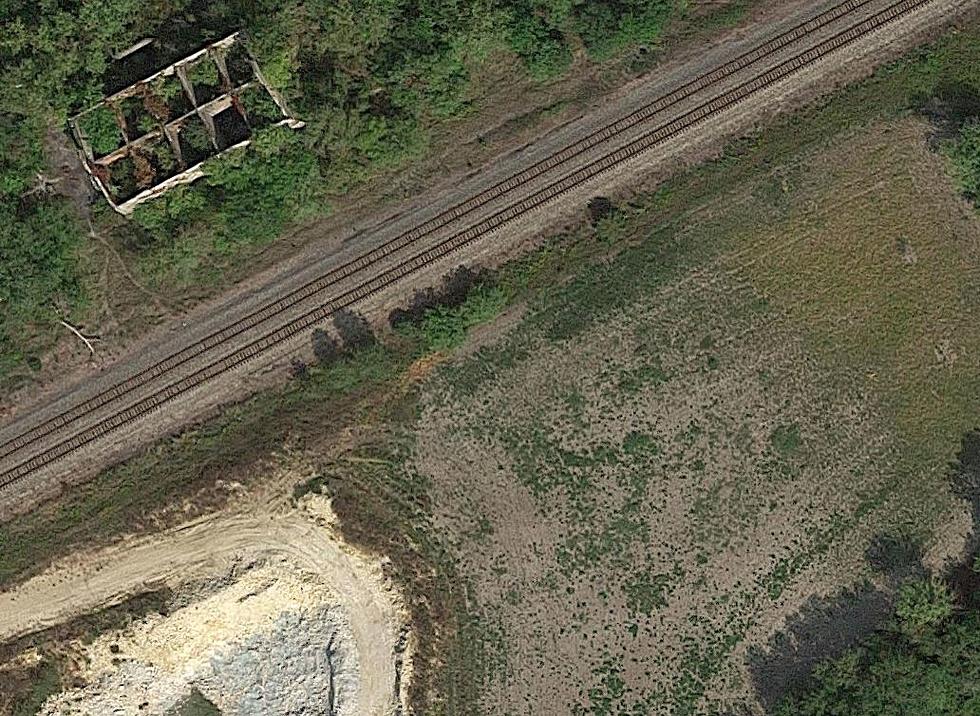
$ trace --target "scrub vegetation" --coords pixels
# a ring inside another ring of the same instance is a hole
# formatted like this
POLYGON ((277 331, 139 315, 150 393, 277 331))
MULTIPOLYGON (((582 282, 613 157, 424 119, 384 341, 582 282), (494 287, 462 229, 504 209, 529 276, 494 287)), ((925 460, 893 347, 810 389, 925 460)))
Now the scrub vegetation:
POLYGON ((85 297, 78 269, 77 249, 82 236, 81 222, 68 199, 47 196, 35 190, 38 173, 45 171, 42 143, 44 128, 33 119, 24 119, 0 110, 0 216, 0 322, 0 378, 14 371, 40 368, 40 360, 24 340, 24 332, 36 323, 51 324, 57 319, 59 307, 78 310, 85 305, 85 297))

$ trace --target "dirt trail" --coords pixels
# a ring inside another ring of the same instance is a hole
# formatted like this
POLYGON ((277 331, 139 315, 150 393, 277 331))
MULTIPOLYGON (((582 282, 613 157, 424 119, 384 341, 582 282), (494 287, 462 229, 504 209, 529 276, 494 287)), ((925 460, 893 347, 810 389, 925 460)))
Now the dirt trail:
POLYGON ((98 552, 74 555, 10 592, 0 593, 0 641, 12 638, 66 621, 73 616, 122 601, 127 596, 151 586, 178 586, 190 580, 221 572, 241 559, 286 558, 298 568, 316 573, 328 583, 349 613, 360 666, 358 713, 374 716, 392 713, 397 700, 395 659, 403 620, 394 591, 381 574, 380 563, 345 549, 327 526, 327 506, 312 502, 308 511, 285 514, 231 515, 192 522, 154 537, 128 541, 98 552))

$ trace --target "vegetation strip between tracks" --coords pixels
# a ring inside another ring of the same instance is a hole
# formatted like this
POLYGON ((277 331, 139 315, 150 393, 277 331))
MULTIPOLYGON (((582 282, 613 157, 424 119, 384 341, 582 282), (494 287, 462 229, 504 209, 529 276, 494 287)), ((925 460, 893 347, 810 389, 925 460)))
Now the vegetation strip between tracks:
POLYGON ((928 4, 934 0, 901 0, 796 56, 720 95, 662 126, 643 135, 624 146, 593 161, 576 171, 424 251, 419 253, 295 319, 286 325, 255 340, 242 348, 163 388, 35 456, 0 474, 0 488, 5 488, 29 474, 58 460, 122 426, 148 414, 168 402, 219 375, 243 364, 276 345, 317 324, 339 310, 359 302, 543 205, 677 135, 803 69, 814 62, 843 47, 928 4))

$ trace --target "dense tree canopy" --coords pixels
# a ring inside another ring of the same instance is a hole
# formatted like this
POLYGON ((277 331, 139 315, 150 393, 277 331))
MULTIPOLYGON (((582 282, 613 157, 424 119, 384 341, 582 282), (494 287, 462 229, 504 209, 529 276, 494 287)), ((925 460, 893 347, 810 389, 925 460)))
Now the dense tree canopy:
POLYGON ((817 668, 809 689, 802 695, 789 699, 777 710, 776 716, 880 716, 887 714, 910 716, 975 716, 980 714, 980 612, 975 610, 954 615, 949 591, 941 582, 931 580, 906 586, 899 597, 894 628, 878 634, 867 644, 817 668))

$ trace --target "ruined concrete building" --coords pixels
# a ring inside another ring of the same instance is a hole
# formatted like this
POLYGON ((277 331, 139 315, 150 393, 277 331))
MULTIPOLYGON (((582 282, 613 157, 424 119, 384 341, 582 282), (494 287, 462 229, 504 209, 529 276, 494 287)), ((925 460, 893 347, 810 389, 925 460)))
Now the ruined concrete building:
MULTIPOLYGON (((93 183, 118 213, 129 214, 139 204, 163 193, 172 187, 202 177, 201 166, 207 159, 248 144, 256 130, 275 124, 298 128, 303 123, 290 116, 281 96, 266 83, 258 66, 246 48, 239 32, 203 48, 151 75, 124 88, 68 121, 93 183)), ((120 54, 118 58, 136 57, 154 41, 148 38, 120 54)))

